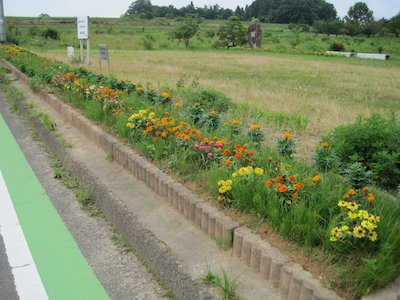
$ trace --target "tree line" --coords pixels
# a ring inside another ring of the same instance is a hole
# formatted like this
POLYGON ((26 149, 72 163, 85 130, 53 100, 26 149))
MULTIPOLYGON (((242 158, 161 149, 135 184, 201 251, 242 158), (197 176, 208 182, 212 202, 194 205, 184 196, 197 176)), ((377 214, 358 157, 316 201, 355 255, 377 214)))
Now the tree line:
POLYGON ((375 20, 373 13, 364 2, 358 2, 349 8, 347 16, 342 19, 338 18, 336 10, 333 4, 328 3, 323 0, 255 0, 251 4, 244 7, 237 6, 236 10, 226 9, 217 4, 201 7, 195 7, 192 0, 188 5, 178 9, 172 5, 166 6, 162 6, 152 5, 151 0, 137 0, 132 2, 128 9, 123 16, 128 17, 133 16, 148 19, 159 17, 171 18, 182 17, 189 15, 195 15, 200 18, 209 19, 221 19, 226 20, 233 16, 237 17, 244 22, 256 18, 262 22, 285 24, 296 24, 313 25, 316 32, 319 33, 339 35, 339 34, 354 35, 364 34, 368 36, 383 32, 391 33, 399 37, 400 33, 400 13, 389 20, 383 19, 375 20))
POLYGON ((166 6, 162 6, 152 5, 151 0, 135 0, 129 7, 124 15, 125 17, 134 16, 150 19, 156 17, 164 17, 168 18, 183 17, 189 14, 195 14, 205 19, 223 19, 225 20, 234 15, 245 21, 251 20, 254 17, 264 22, 281 23, 302 23, 311 24, 316 20, 336 19, 337 13, 333 5, 328 3, 323 0, 256 0, 250 5, 243 7, 237 6, 236 10, 226 9, 217 4, 201 7, 195 7, 192 0, 188 5, 178 9, 172 5, 166 6))

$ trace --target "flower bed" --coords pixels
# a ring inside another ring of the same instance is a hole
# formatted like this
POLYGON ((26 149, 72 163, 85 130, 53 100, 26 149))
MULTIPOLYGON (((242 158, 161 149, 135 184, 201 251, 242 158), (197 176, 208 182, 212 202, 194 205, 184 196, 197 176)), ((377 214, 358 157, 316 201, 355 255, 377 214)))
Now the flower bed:
MULTIPOLYGON (((174 95, 179 96, 176 90, 157 90, 149 85, 145 87, 132 81, 123 81, 48 61, 16 46, 4 46, 1 54, 37 82, 51 86, 59 92, 67 102, 80 109, 94 121, 108 126, 117 134, 139 149, 142 153, 162 166, 200 183, 206 182, 208 191, 221 207, 232 207, 263 217, 284 236, 309 249, 320 247, 337 267, 340 280, 333 283, 334 287, 349 290, 355 296, 363 295, 383 286, 395 278, 400 272, 400 222, 398 218, 400 207, 394 198, 375 187, 353 186, 335 172, 321 172, 305 162, 294 160, 295 144, 293 137, 286 131, 278 141, 268 141, 261 125, 257 124, 256 119, 236 113, 229 109, 233 105, 216 93, 199 89, 185 92, 187 98, 174 101, 174 95)), ((326 142, 319 147, 321 153, 330 147, 326 142)))

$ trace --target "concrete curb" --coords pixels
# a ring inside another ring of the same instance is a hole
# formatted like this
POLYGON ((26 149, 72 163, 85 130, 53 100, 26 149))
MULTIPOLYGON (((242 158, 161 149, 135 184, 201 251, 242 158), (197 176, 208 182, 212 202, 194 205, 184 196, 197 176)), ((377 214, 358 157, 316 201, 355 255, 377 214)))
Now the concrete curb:
MULTIPOLYGON (((207 235, 221 242, 224 248, 233 247, 233 253, 262 277, 272 283, 283 299, 321 300, 342 299, 333 292, 325 288, 299 265, 291 262, 289 258, 278 249, 272 246, 268 242, 261 240, 258 235, 252 234, 250 230, 238 224, 211 205, 207 203, 181 184, 176 182, 170 177, 144 158, 133 152, 131 148, 121 143, 114 137, 104 131, 52 94, 42 93, 41 97, 48 105, 61 114, 63 118, 74 126, 81 132, 94 144, 106 152, 112 153, 114 160, 133 175, 145 183, 148 187, 171 203, 184 217, 191 221, 207 235)), ((126 238, 136 246, 138 242, 144 243, 142 255, 148 255, 152 247, 159 248, 159 254, 150 255, 149 264, 157 270, 167 263, 154 258, 163 257, 169 262, 167 267, 176 270, 178 278, 171 282, 169 273, 164 279, 173 290, 180 287, 174 283, 189 280, 180 272, 177 263, 167 259, 168 255, 163 252, 161 248, 154 244, 154 238, 148 237, 149 233, 144 230, 127 211, 105 188, 92 177, 89 172, 69 159, 64 148, 50 135, 39 128, 44 139, 56 153, 62 157, 65 165, 70 167, 72 173, 91 185, 100 184, 93 195, 96 203, 126 238), (143 232, 144 237, 138 236, 135 232, 143 232), (145 247, 150 243, 151 247, 145 247)), ((24 83, 29 84, 29 78, 3 59, 3 64, 10 69, 24 83)), ((200 292, 196 290, 196 299, 200 299, 200 292)), ((181 291, 182 295, 186 296, 185 291, 181 291)), ((39 124, 34 126, 44 127, 39 124)))

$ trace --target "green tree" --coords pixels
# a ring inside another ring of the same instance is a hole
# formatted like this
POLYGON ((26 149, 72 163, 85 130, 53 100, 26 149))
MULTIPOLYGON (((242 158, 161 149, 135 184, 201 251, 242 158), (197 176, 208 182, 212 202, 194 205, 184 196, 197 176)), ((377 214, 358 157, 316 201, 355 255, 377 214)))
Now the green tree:
POLYGON ((370 35, 370 30, 371 25, 374 20, 373 11, 370 10, 365 2, 358 2, 351 6, 348 11, 348 15, 345 18, 346 24, 350 34, 355 35, 363 33, 370 35))
POLYGON ((247 33, 245 27, 241 23, 239 16, 231 16, 225 24, 219 29, 218 34, 217 32, 221 46, 229 48, 239 46, 246 44, 247 40, 247 33))
POLYGON ((400 35, 400 13, 399 13, 391 19, 389 21, 386 25, 386 26, 389 30, 391 32, 397 37, 399 37, 400 35))
POLYGON ((146 14, 152 13, 153 7, 153 6, 150 0, 137 0, 134 2, 132 2, 125 14, 125 16, 141 15, 141 14, 145 15, 146 14))
POLYGON ((184 42, 186 48, 190 47, 189 46, 190 39, 197 33, 201 23, 202 23, 202 20, 196 15, 189 14, 181 21, 182 23, 179 27, 172 31, 170 35, 170 39, 174 39, 178 41, 179 42, 184 42))

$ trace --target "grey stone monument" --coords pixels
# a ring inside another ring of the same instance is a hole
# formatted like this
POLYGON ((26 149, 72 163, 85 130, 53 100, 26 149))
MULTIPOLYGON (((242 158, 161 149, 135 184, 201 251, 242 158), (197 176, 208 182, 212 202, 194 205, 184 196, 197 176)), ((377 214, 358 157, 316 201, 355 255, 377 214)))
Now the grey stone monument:
POLYGON ((262 40, 262 36, 261 25, 259 21, 257 19, 253 19, 248 29, 248 40, 250 48, 261 48, 262 40))

